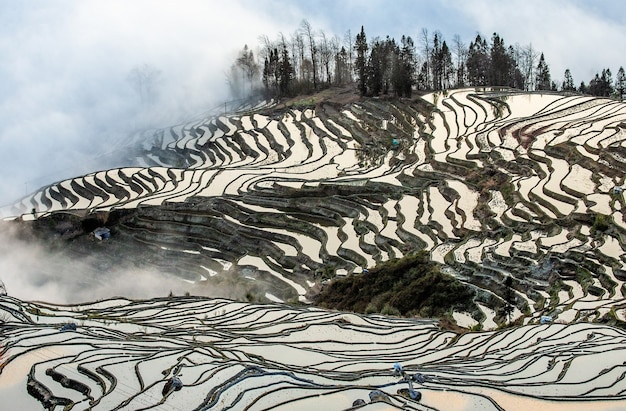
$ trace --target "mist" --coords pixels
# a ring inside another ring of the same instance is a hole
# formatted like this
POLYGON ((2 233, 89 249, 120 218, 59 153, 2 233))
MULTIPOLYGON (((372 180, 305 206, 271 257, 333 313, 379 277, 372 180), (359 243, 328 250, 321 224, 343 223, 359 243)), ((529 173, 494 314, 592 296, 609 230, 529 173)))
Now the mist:
MULTIPOLYGON (((183 2, 170 0, 50 0, 2 0, 0 8, 0 208, 57 181, 122 165, 114 155, 142 130, 166 127, 204 115, 230 99, 225 73, 246 43, 258 57, 259 35, 274 39, 280 32, 289 37, 306 17, 314 29, 341 36, 351 29, 353 36, 363 24, 370 40, 374 36, 407 34, 418 40, 422 29, 441 30, 449 39, 458 31, 468 43, 478 30, 485 36, 498 31, 508 43, 530 44, 545 52, 553 77, 558 80, 566 67, 571 69, 576 84, 589 81, 595 73, 609 66, 615 73, 622 61, 614 46, 625 41, 623 3, 609 2, 610 7, 600 7, 589 1, 515 2, 494 3, 477 0, 464 2, 386 1, 331 1, 187 0, 183 2), (145 68, 154 74, 147 90, 138 89, 131 73, 145 68)), ((56 295, 76 301, 83 298, 78 284, 91 285, 103 295, 113 295, 119 291, 109 284, 123 281, 98 282, 81 277, 81 269, 90 274, 89 265, 73 267, 70 276, 65 259, 3 235, 0 239, 0 277, 6 284, 10 294, 37 299, 56 295), (59 282, 55 285, 55 275, 47 267, 57 267, 59 282)), ((139 278, 158 295, 181 284, 162 273, 138 271, 131 267, 117 267, 108 278, 139 278)))
POLYGON ((277 15, 255 8, 250 1, 132 1, 36 1, 25 3, 11 0, 0 2, 0 79, 0 207, 56 181, 119 165, 110 154, 124 145, 130 136, 141 130, 169 126, 201 115, 229 99, 226 72, 244 45, 255 43, 260 35, 293 29, 293 21, 298 21, 287 8, 277 15), (158 74, 152 81, 150 93, 142 95, 130 78, 134 69, 148 67, 158 74))
POLYGON ((180 279, 154 269, 139 268, 117 261, 112 257, 110 261, 96 261, 96 257, 87 257, 79 259, 59 251, 53 252, 47 249, 44 244, 27 240, 15 234, 18 227, 4 223, 0 227, 0 279, 4 284, 9 295, 25 300, 34 300, 66 304, 92 301, 119 296, 131 298, 150 298, 160 296, 167 296, 170 292, 176 295, 181 295, 193 289, 191 284, 186 283, 180 279))
POLYGON ((560 81, 565 68, 570 68, 576 84, 588 81, 606 66, 615 72, 623 63, 614 46, 626 40, 622 2, 609 2, 609 7, 600 7, 590 1, 521 2, 488 3, 481 0, 454 2, 399 1, 390 3, 378 0, 337 2, 324 0, 306 2, 241 0, 188 0, 181 2, 170 0, 105 1, 89 0, 28 1, 3 0, 0 7, 0 208, 53 182, 121 165, 112 153, 124 146, 130 136, 142 130, 169 126, 198 117, 230 99, 226 78, 229 68, 245 44, 259 56, 260 35, 275 39, 281 32, 288 38, 306 18, 315 30, 342 37, 350 29, 353 35, 364 25, 369 37, 407 34, 418 40, 422 29, 441 30, 449 39, 458 32, 466 43, 473 39, 477 31, 488 37, 493 32, 500 33, 508 44, 532 44, 538 50, 544 51, 554 79, 560 81), (142 96, 129 78, 134 69, 147 67, 158 73, 151 85, 151 93, 142 96), (577 24, 582 29, 571 30, 577 24))
MULTIPOLYGON (((255 50, 260 35, 293 31, 302 17, 290 4, 277 10, 255 1, 143 0, 128 2, 123 0, 39 1, 27 2, 7 0, 0 3, 0 203, 2 207, 57 181, 119 166, 115 153, 129 143, 141 131, 170 126, 203 116, 230 99, 226 75, 241 49, 247 44, 255 50), (133 74, 139 71, 153 73, 147 88, 139 87, 133 74)), ((205 295, 212 293, 234 298, 246 293, 228 284, 222 289, 191 284, 166 272, 135 267, 131 262, 107 261, 105 270, 97 270, 104 264, 90 256, 80 260, 62 252, 52 252, 42 244, 20 240, 9 224, 0 224, 0 275, 9 295, 24 299, 71 303, 120 296, 136 298, 184 294, 205 295)))
MULTIPOLYGON (((29 223, 14 221, 0 223, 0 292, 4 283, 8 295, 24 300, 68 304, 74 304, 119 297, 142 299, 160 297, 189 295, 245 301, 249 294, 261 296, 272 289, 263 282, 247 279, 245 271, 234 266, 217 273, 215 277, 198 277, 193 281, 165 268, 134 260, 132 251, 124 255, 119 255, 105 243, 119 241, 115 234, 108 240, 97 240, 88 232, 71 241, 82 242, 86 249, 103 247, 103 252, 81 252, 81 246, 66 249, 60 236, 37 236, 29 223)), ((134 247, 126 243, 125 247, 134 247)), ((146 253, 145 249, 138 252, 146 253)))

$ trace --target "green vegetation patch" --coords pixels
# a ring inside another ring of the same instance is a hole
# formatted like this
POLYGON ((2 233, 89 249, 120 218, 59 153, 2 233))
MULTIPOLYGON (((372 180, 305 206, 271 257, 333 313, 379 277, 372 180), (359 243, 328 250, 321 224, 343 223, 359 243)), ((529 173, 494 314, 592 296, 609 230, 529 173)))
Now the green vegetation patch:
POLYGON ((607 231, 612 224, 612 220, 611 216, 606 215, 599 213, 595 215, 593 225, 591 229, 592 233, 601 233, 607 231))
POLYGON ((400 259, 394 259, 378 265, 374 268, 361 274, 335 279, 326 286, 316 298, 316 303, 322 307, 364 313, 378 313, 407 316, 438 317, 448 313, 452 308, 471 311, 474 307, 472 290, 452 276, 441 272, 438 264, 430 261, 428 253, 423 251, 408 255, 400 259))

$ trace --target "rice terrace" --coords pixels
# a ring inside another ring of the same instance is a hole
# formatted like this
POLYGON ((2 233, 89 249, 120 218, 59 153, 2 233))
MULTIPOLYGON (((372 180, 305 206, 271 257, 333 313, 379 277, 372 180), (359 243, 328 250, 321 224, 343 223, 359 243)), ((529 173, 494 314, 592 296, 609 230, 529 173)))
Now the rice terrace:
MULTIPOLYGON (((53 184, 12 206, 11 213, 33 223, 53 225, 61 212, 88 210, 93 219, 115 216, 111 239, 102 248, 132 249, 133 256, 156 255, 153 264, 175 260, 171 273, 196 284, 232 274, 249 283, 249 299, 278 301, 277 305, 191 297, 164 297, 144 301, 114 300, 65 306, 3 298, 5 376, 32 366, 27 378, 9 382, 51 408, 72 405, 97 409, 146 409, 171 402, 180 394, 203 410, 228 407, 304 409, 323 400, 341 410, 379 386, 393 408, 438 409, 438 401, 478 404, 481 409, 511 409, 509 404, 571 408, 579 401, 611 402, 624 396, 623 363, 625 332, 613 326, 625 322, 622 194, 626 111, 624 103, 593 97, 518 92, 504 89, 465 89, 429 94, 414 100, 365 100, 342 105, 326 101, 309 108, 264 106, 162 130, 144 151, 142 167, 107 170, 53 184), (472 310, 448 313, 459 326, 485 331, 458 335, 439 327, 437 321, 380 317, 381 306, 364 315, 284 305, 288 301, 308 303, 327 278, 357 273, 385 261, 398 259, 418 250, 429 250, 433 261, 474 293, 472 310), (421 402, 414 403, 395 393, 407 383, 393 374, 393 363, 425 376, 421 402), (518 326, 502 329, 507 277, 511 277, 510 320, 518 326), (161 397, 162 384, 172 377, 181 378, 183 390, 161 397), (188 164, 185 168, 167 167, 169 158, 188 164), (77 329, 58 333, 64 323, 77 323, 77 329)), ((70 221, 80 230, 80 217, 65 217, 55 224, 70 221)), ((86 245, 74 240, 75 252, 86 245)))
MULTIPOLYGON (((626 410, 626 104, 619 93, 603 96, 584 90, 540 86, 538 73, 535 86, 473 84, 471 75, 459 84, 437 82, 437 72, 426 69, 427 88, 417 81, 378 90, 355 65, 348 81, 331 80, 331 70, 313 66, 313 84, 328 74, 328 84, 297 92, 279 76, 288 53, 286 48, 268 49, 262 81, 265 93, 175 125, 136 131, 113 154, 128 166, 102 169, 49 183, 0 209, 0 234, 12 241, 0 248, 0 256, 25 248, 53 271, 80 272, 62 286, 69 295, 94 288, 89 298, 35 300, 18 297, 0 281, 0 400, 17 410, 426 410, 626 410), (98 287, 113 281, 148 292, 140 296, 99 294, 98 287), (174 291, 146 296, 158 276, 174 291)), ((288 70, 294 81, 306 68, 288 70)))

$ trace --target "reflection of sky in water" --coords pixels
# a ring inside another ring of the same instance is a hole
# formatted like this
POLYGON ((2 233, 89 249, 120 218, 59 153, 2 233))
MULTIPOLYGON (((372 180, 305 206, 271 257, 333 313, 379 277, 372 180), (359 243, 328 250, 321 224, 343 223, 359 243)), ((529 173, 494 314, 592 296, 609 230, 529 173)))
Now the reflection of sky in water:
MULTIPOLYGON (((456 411, 485 410, 571 409, 618 410, 626 400, 608 401, 619 396, 626 383, 621 377, 626 337, 620 330, 602 325, 583 323, 567 326, 558 324, 529 326, 459 335, 441 329, 432 321, 357 315, 302 307, 176 297, 146 301, 119 300, 80 306, 32 306, 51 313, 36 315, 23 311, 34 323, 15 319, 5 333, 15 344, 10 346, 7 356, 22 353, 5 366, 0 378, 0 395, 12 395, 12 403, 36 408, 26 391, 26 374, 34 363, 33 379, 46 382, 53 394, 71 393, 44 374, 52 364, 56 371, 92 386, 89 375, 75 371, 78 364, 98 374, 97 366, 102 366, 115 376, 118 385, 103 381, 111 390, 92 389, 91 395, 101 401, 93 409, 105 409, 132 396, 129 406, 154 404, 162 400, 176 407, 190 404, 194 407, 206 400, 208 391, 217 393, 215 406, 253 409, 312 410, 324 407, 348 409, 355 400, 364 399, 366 410, 417 409, 421 406, 456 411), (398 390, 407 388, 407 383, 392 372, 394 362, 400 362, 408 376, 419 373, 425 376, 425 382, 412 384, 423 395, 419 405, 395 394, 398 390), (184 383, 183 389, 166 398, 154 394, 174 374, 184 383), (371 390, 381 390, 391 403, 369 403, 371 390), (65 322, 77 322, 78 331, 61 333, 57 329, 65 322), (21 345, 36 349, 22 352, 21 345), (594 396, 597 400, 581 402, 594 396), (82 344, 73 344, 79 337, 82 344), (146 384, 137 383, 140 377, 146 384)), ((0 301, 0 307, 24 308, 18 300, 0 301)), ((79 400, 84 396, 72 391, 70 397, 79 400)))

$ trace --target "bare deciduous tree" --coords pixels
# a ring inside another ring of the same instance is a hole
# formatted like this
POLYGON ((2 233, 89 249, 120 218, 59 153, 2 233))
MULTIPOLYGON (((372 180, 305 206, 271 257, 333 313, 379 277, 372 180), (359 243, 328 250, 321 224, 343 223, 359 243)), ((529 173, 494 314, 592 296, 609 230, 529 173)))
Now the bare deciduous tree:
POLYGON ((453 45, 452 49, 455 56, 456 74, 456 87, 464 87, 466 83, 466 65, 468 53, 467 46, 461 39, 459 35, 455 34, 453 38, 453 45))
POLYGON ((431 71, 430 67, 431 55, 430 37, 427 29, 423 28, 421 32, 420 40, 421 42, 422 50, 424 57, 425 71, 424 69, 425 75, 424 82, 427 87, 431 87, 430 75, 430 71, 431 71))
POLYGON ((305 45, 304 40, 300 32, 296 32, 294 39, 298 54, 298 62, 299 76, 300 80, 304 80, 305 76, 305 45))
POLYGON ((136 91, 140 98, 142 105, 148 104, 152 102, 156 96, 156 87, 160 80, 161 75, 161 71, 145 63, 142 65, 136 66, 128 73, 127 80, 135 91, 136 91))
POLYGON ((320 46, 320 62, 322 67, 325 72, 327 85, 331 83, 331 69, 330 65, 332 58, 332 50, 331 41, 326 37, 325 32, 321 31, 320 34, 321 39, 320 46))
POLYGON ((353 58, 354 42, 354 38, 351 33, 351 30, 348 30, 345 35, 344 40, 345 48, 347 52, 347 60, 349 76, 348 82, 353 82, 352 72, 353 74, 353 58))
POLYGON ((318 51, 315 39, 315 36, 312 27, 308 21, 304 19, 301 24, 301 29, 304 35, 307 39, 309 44, 309 48, 312 67, 313 85, 314 89, 317 89, 317 73, 318 69, 317 62, 317 55, 318 51))
POLYGON ((522 48, 520 54, 519 67, 521 72, 524 77, 524 86, 526 91, 531 91, 535 89, 535 69, 539 55, 533 48, 532 44, 529 45, 522 48))

